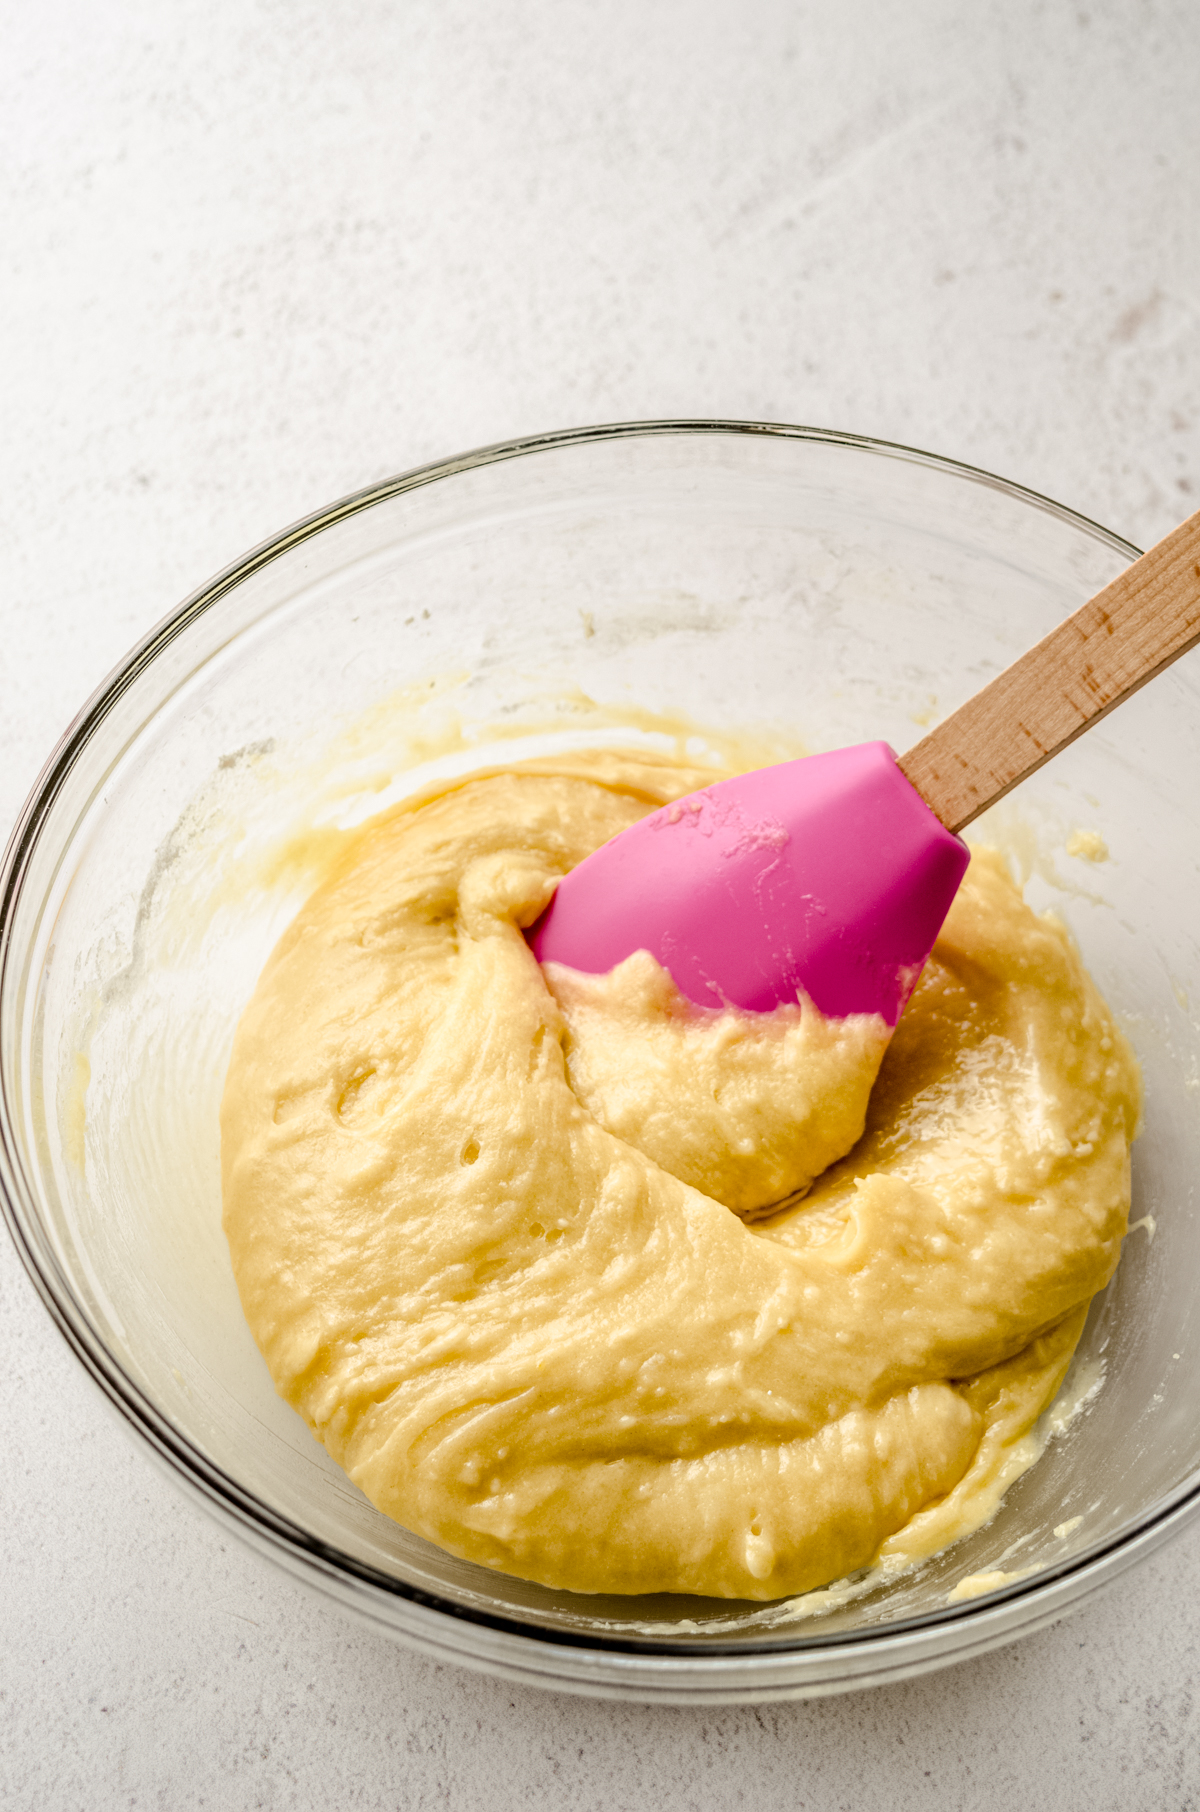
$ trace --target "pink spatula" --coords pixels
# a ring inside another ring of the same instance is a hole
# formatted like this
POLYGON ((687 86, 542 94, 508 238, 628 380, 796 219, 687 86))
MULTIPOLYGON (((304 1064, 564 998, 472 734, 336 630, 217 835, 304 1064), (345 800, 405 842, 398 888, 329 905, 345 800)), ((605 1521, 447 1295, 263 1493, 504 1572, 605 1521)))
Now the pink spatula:
POLYGON ((693 1002, 766 1011, 804 991, 827 1016, 878 1012, 894 1026, 936 938, 968 863, 968 851, 957 832, 1200 640, 1200 511, 1002 673, 898 761, 886 743, 874 742, 786 763, 719 783, 655 812, 614 838, 567 875, 529 937, 537 958, 603 974, 638 949, 648 950, 693 1002))

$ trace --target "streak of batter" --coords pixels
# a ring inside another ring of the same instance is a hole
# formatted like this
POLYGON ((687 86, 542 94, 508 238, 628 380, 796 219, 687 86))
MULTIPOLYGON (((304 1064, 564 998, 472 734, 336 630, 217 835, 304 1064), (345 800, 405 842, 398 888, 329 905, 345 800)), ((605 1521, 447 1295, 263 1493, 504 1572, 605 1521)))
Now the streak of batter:
POLYGON ((1062 927, 1027 910, 997 855, 979 851, 891 1046, 879 1019, 826 1020, 806 1001, 766 1016, 691 1008, 644 953, 601 980, 538 967, 523 937, 565 870, 644 813, 715 776, 645 756, 592 755, 528 764, 469 782, 369 825, 277 946, 237 1032, 221 1116, 226 1229, 244 1309, 279 1390, 372 1501, 406 1527, 482 1565, 578 1592, 682 1592, 762 1600, 808 1590, 889 1554, 915 1558, 975 1527, 1017 1470, 1021 1439, 1058 1388, 1093 1296, 1115 1269, 1129 1209, 1129 1147, 1139 1116, 1138 1068, 1062 927))

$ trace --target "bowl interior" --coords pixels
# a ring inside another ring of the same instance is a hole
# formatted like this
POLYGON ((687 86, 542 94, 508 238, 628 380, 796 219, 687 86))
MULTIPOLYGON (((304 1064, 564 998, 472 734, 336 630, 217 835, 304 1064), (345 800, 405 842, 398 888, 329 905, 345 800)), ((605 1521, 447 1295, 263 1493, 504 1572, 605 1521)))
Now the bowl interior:
POLYGON ((984 1530, 915 1573, 834 1604, 765 1607, 696 1600, 585 1598, 508 1580, 444 1555, 375 1512, 278 1398, 243 1320, 220 1227, 217 1112, 232 1031, 271 946, 314 882, 333 835, 436 776, 587 742, 687 747, 763 759, 881 736, 901 750, 1124 566, 1130 550, 1087 523, 992 480, 919 457, 813 435, 682 428, 561 440, 354 499, 217 582, 152 637, 86 713, 44 787, 20 855, 0 999, 0 1061, 22 1213, 51 1288, 110 1358, 118 1385, 171 1429, 183 1471, 205 1463, 235 1485, 245 1506, 324 1544, 333 1563, 403 1583, 458 1607, 549 1630, 650 1644, 798 1644, 938 1613, 956 1580, 997 1569, 1036 1580, 1117 1539, 1196 1485, 1200 1367, 1191 1277, 1200 1255, 1195 1185, 1200 1167, 1200 947, 1194 923, 1200 832, 1191 792, 1200 752, 1200 698, 1194 661, 1175 668, 1053 763, 971 833, 1006 847, 1035 906, 1060 912, 1141 1056, 1146 1082, 1145 1131, 1135 1150, 1135 1205, 1121 1270, 1093 1311, 1068 1391, 1102 1383, 984 1530), (1109 850, 1102 863, 1067 853, 1074 829, 1097 830, 1109 850))

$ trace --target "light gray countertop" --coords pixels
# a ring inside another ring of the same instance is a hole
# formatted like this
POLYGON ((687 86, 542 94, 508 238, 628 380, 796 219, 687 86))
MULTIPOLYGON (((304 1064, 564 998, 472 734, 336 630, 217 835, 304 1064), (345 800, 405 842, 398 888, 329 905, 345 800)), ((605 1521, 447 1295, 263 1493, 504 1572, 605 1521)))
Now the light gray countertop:
MULTIPOLYGON (((909 0, 607 0, 370 0, 335 7, 310 0, 47 0, 8 12, 0 96, 4 221, 0 821, 6 829, 68 718, 133 640, 209 574, 290 520, 360 485, 425 460, 530 430, 663 415, 754 417, 843 428, 925 446, 1026 482, 1145 545, 1200 503, 1200 16, 1194 0, 909 0)), ((0 1793, 19 1808, 628 1808, 1123 1808, 1175 1812, 1200 1805, 1200 1527, 1061 1625, 989 1657, 906 1685, 801 1705, 688 1713, 545 1696, 425 1662, 349 1624, 229 1542, 135 1452, 57 1336, 6 1241, 0 1248, 0 1342, 10 1420, 2 1482, 5 1573, 0 1689, 0 1793)))

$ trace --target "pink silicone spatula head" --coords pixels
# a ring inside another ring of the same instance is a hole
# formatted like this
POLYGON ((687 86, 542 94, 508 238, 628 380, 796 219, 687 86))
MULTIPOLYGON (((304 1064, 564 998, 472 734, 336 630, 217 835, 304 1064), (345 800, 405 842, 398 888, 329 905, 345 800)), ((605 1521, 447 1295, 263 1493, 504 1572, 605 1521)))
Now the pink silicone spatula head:
POLYGON ((649 950, 687 997, 704 1006, 767 1010, 804 992, 828 1016, 878 1012, 894 1026, 943 923, 970 856, 956 832, 1200 639, 1200 517, 1197 512, 958 710, 898 762, 885 743, 875 742, 795 761, 719 783, 655 812, 603 846, 566 876, 529 938, 537 958, 603 974, 636 950, 649 950))
POLYGON ((596 972, 606 971, 640 948, 650 952, 691 1000, 703 1005, 768 1010, 805 992, 827 1016, 880 1013, 894 1025, 945 918, 970 857, 966 845, 944 828, 898 768, 888 745, 876 742, 775 766, 716 784, 655 812, 609 842, 564 878, 531 938, 538 958, 596 972))

